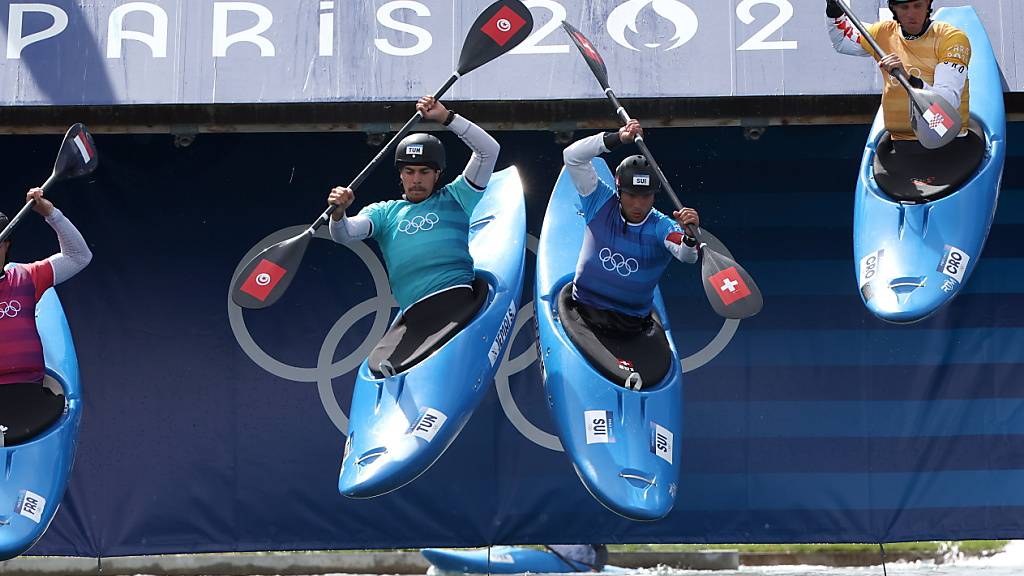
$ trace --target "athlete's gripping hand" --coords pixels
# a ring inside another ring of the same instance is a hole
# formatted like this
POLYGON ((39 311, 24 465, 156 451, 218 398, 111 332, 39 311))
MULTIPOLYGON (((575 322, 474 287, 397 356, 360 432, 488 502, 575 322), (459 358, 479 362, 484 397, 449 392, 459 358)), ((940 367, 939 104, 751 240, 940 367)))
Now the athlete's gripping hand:
POLYGON ((54 206, 50 201, 44 198, 44 192, 42 188, 36 187, 28 190, 26 197, 26 202, 34 199, 35 203, 32 209, 45 218, 50 216, 53 212, 54 206))
POLYGON ((700 223, 698 212, 694 208, 685 207, 681 210, 677 210, 672 213, 673 217, 680 226, 685 230, 689 226, 699 227, 700 223))
POLYGON ((619 129, 619 137, 621 142, 626 144, 634 142, 636 137, 643 135, 643 130, 638 121, 632 118, 628 123, 619 129))
POLYGON ((350 188, 338 186, 332 189, 327 200, 328 204, 336 205, 340 208, 335 210, 331 216, 334 221, 339 221, 345 216, 345 211, 354 201, 354 191, 350 188))
POLYGON ((834 0, 827 0, 826 7, 826 13, 827 17, 832 18, 838 18, 844 14, 843 10, 840 7, 834 0))
POLYGON ((444 122, 447 118, 449 111, 440 101, 435 100, 433 96, 424 96, 417 101, 416 108, 423 116, 424 119, 431 120, 440 123, 444 122))

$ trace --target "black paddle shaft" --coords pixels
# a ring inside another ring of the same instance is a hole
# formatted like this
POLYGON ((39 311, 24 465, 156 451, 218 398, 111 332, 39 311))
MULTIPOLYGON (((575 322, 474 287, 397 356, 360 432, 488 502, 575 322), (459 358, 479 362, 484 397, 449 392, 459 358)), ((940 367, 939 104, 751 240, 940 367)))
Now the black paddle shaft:
MULTIPOLYGON (((846 4, 844 0, 835 0, 838 5, 880 58, 881 60, 888 55, 879 45, 860 20, 846 4)), ((906 75, 902 69, 897 68, 891 73, 903 86, 912 97, 914 93, 914 89, 906 75)), ((911 98, 918 111, 923 114, 925 110, 921 109, 921 105, 915 98, 911 98)))

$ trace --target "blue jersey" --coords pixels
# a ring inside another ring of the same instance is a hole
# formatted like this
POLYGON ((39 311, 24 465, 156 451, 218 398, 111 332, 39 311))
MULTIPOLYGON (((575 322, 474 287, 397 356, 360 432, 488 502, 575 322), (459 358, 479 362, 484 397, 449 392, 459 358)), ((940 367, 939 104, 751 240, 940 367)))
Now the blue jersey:
POLYGON ((472 212, 482 197, 483 191, 476 190, 460 175, 456 180, 440 189, 421 202, 415 203, 404 200, 391 200, 368 205, 359 212, 372 222, 371 236, 378 242, 386 263, 391 288, 400 307, 404 310, 425 296, 457 285, 471 285, 474 278, 474 267, 468 244, 469 225, 472 212))
POLYGON ((671 237, 681 238, 682 231, 674 220, 653 208, 642 223, 629 225, 621 214, 619 200, 613 189, 603 181, 598 181, 596 188, 590 195, 580 197, 586 223, 582 250, 578 261, 574 282, 574 297, 579 301, 592 306, 639 317, 648 315, 653 303, 654 292, 665 269, 673 256, 664 243, 671 237))

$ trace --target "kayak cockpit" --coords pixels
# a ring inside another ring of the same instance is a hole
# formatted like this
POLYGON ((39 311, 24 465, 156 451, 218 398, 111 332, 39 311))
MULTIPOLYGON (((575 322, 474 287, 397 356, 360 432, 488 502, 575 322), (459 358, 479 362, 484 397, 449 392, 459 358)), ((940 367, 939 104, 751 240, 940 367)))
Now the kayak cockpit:
POLYGON ((910 152, 902 150, 897 155, 889 133, 885 133, 880 140, 875 154, 873 172, 878 187, 893 200, 906 203, 923 203, 938 200, 955 192, 976 173, 984 158, 986 146, 984 136, 974 123, 965 136, 956 138, 947 145, 935 150, 929 150, 919 146, 909 147, 910 152))
POLYGON ((8 447, 23 444, 38 437, 50 429, 64 414, 67 406, 63 387, 57 379, 47 374, 42 383, 9 384, 0 386, 0 447, 8 447))
POLYGON ((673 353, 658 314, 652 314, 654 321, 640 336, 621 338, 597 333, 584 321, 572 300, 572 282, 568 282, 560 291, 558 298, 558 315, 566 335, 592 367, 605 378, 620 385, 637 390, 653 389, 664 380, 672 366, 673 353))
POLYGON ((427 358, 462 331, 476 316, 486 303, 490 290, 487 280, 478 273, 472 284, 473 297, 471 301, 460 300, 455 303, 446 291, 431 296, 411 307, 408 314, 404 314, 396 320, 369 355, 368 364, 371 374, 378 379, 407 371, 427 358))

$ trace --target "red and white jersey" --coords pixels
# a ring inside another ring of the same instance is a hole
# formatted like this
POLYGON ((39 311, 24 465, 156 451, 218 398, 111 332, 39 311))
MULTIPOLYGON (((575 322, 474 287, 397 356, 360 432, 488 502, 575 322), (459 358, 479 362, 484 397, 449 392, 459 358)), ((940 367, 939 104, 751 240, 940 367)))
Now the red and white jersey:
POLYGON ((35 307, 44 292, 54 284, 54 275, 52 265, 46 260, 28 264, 15 264, 8 268, 5 275, 0 281, 0 385, 13 383, 38 381, 43 378, 45 371, 42 344, 35 324, 35 307))

